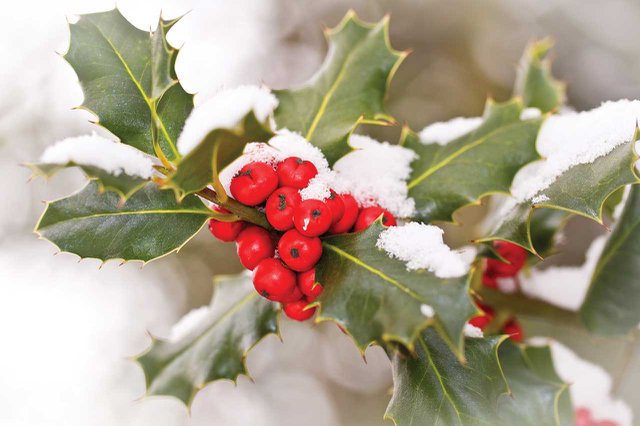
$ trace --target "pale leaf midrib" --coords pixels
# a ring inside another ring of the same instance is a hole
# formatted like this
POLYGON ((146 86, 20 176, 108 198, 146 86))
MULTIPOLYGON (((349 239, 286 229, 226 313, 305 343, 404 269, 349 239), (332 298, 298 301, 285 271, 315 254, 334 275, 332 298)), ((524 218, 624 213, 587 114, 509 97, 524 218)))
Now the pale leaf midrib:
POLYGON ((100 217, 123 216, 139 215, 162 214, 196 214, 205 216, 209 216, 208 212, 200 210, 173 210, 167 209, 165 210, 147 210, 129 211, 105 213, 99 213, 82 216, 76 216, 45 225, 44 227, 39 227, 38 230, 45 229, 49 227, 72 221, 90 219, 100 217))

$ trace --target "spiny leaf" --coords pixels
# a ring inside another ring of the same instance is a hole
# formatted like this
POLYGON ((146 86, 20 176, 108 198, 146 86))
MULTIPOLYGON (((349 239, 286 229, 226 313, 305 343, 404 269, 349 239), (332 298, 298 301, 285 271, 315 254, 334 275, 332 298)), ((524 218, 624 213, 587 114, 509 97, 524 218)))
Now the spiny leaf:
POLYGON ((196 234, 210 215, 210 210, 195 196, 186 197, 182 203, 178 204, 172 191, 161 190, 151 182, 137 192, 122 205, 119 196, 111 192, 101 192, 98 184, 92 181, 79 192, 69 197, 54 201, 48 204, 35 230, 42 237, 47 239, 64 251, 76 254, 82 258, 97 258, 103 260, 115 259, 149 261, 177 250, 196 234))
POLYGON ((174 341, 154 340, 152 346, 136 359, 145 372, 147 388, 147 395, 167 395, 176 397, 189 406, 197 392, 210 382, 221 379, 227 379, 235 381, 240 374, 248 374, 245 363, 247 353, 266 335, 278 332, 277 316, 279 311, 277 304, 268 301, 257 294, 248 275, 221 277, 216 280, 213 299, 208 312, 187 334, 174 341))
POLYGON ((175 190, 179 198, 202 189, 212 182, 218 195, 224 195, 224 189, 219 180, 218 173, 225 167, 241 155, 246 144, 250 142, 266 142, 273 135, 266 125, 259 122, 253 112, 249 112, 236 129, 216 129, 212 131, 187 155, 179 162, 177 171, 170 176, 167 182, 167 186, 175 190))
POLYGON ((590 287, 585 300, 580 310, 580 315, 589 330, 598 334, 613 335, 625 335, 636 329, 640 320, 640 272, 640 185, 634 185, 627 199, 624 210, 600 257, 591 281, 590 287))
POLYGON ((94 166, 78 164, 73 162, 65 164, 56 164, 38 163, 26 164, 30 169, 34 176, 41 176, 48 178, 54 175, 61 170, 70 167, 79 167, 85 174, 88 178, 97 182, 101 191, 112 191, 117 193, 123 201, 130 197, 134 193, 148 183, 148 180, 138 176, 122 173, 115 175, 110 172, 94 166))
POLYGON ((479 239, 479 241, 502 240, 510 241, 523 247, 533 253, 537 253, 531 233, 530 218, 534 208, 550 208, 584 216, 603 224, 603 205, 609 196, 621 187, 640 181, 634 171, 634 164, 637 159, 632 141, 620 145, 607 154, 599 157, 591 163, 575 165, 564 172, 547 188, 543 191, 546 201, 535 203, 531 201, 519 202, 514 198, 507 201, 496 217, 487 237, 479 239))
POLYGON ((550 70, 551 66, 550 61, 546 57, 553 44, 550 38, 546 38, 530 44, 525 51, 519 65, 514 92, 515 96, 521 96, 526 107, 538 108, 543 112, 549 112, 561 106, 565 101, 565 84, 555 79, 552 75, 550 70))
POLYGON ((134 28, 117 9, 105 12, 82 15, 76 24, 70 24, 71 42, 65 57, 77 73, 85 95, 83 106, 98 116, 99 123, 119 138, 124 143, 135 147, 151 155, 155 155, 154 140, 158 142, 160 149, 170 159, 178 157, 175 142, 193 105, 193 96, 185 92, 176 79, 174 64, 177 51, 169 46, 166 40, 166 32, 177 22, 161 20, 153 34, 134 28))
POLYGON ((462 330, 467 320, 476 310, 469 297, 467 278, 442 279, 425 270, 408 271, 404 262, 391 258, 383 251, 375 247, 378 236, 385 229, 379 220, 362 232, 332 236, 323 240, 324 253, 316 268, 316 278, 326 288, 319 298, 320 308, 318 319, 336 321, 353 336, 359 348, 363 350, 372 342, 396 341, 412 349, 416 339, 424 328, 433 325, 458 355, 462 356, 462 330), (424 315, 424 304, 435 311, 435 317, 431 318, 424 315))
POLYGON ((508 193, 514 176, 521 167, 530 162, 539 158, 535 148, 535 141, 542 119, 521 121, 522 104, 515 100, 500 104, 488 103, 484 121, 479 128, 445 145, 433 144, 422 144, 418 135, 410 131, 405 131, 401 143, 418 154, 418 159, 412 163, 412 173, 408 182, 409 196, 416 201, 416 212, 414 219, 429 222, 436 220, 451 222, 454 211, 468 204, 476 202, 485 195, 499 192, 508 193))
POLYGON ((362 122, 383 124, 394 120, 384 112, 383 105, 386 89, 396 69, 406 55, 391 48, 388 38, 388 17, 375 24, 361 22, 351 10, 336 28, 327 31, 329 50, 324 63, 318 72, 306 83, 298 88, 275 91, 280 103, 274 115, 279 127, 299 132, 308 140, 321 149, 331 164, 350 151, 348 144, 348 138, 358 124, 362 122))

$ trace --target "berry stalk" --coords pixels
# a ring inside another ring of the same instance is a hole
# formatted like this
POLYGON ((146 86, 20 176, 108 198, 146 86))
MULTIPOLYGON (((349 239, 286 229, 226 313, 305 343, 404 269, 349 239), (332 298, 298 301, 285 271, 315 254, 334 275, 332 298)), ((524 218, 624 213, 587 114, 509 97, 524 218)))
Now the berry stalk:
POLYGON ((269 223, 265 214, 264 214, 252 207, 244 205, 237 201, 229 197, 224 203, 220 201, 215 191, 209 188, 205 188, 195 194, 222 207, 236 215, 242 220, 256 225, 266 229, 272 232, 273 228, 269 223))

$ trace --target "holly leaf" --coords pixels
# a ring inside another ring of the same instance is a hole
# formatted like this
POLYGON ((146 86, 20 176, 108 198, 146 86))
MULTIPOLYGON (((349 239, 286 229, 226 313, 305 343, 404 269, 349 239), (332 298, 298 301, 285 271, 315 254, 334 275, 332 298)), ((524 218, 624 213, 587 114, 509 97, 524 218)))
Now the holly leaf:
POLYGON ((31 163, 26 165, 32 172, 34 176, 41 176, 47 178, 51 177, 63 169, 71 167, 77 167, 81 169, 88 178, 95 181, 99 186, 100 192, 107 191, 112 191, 117 193, 123 202, 134 193, 148 183, 148 180, 139 176, 129 175, 125 173, 119 173, 117 176, 110 172, 95 166, 79 164, 74 162, 69 162, 65 164, 39 163, 31 163))
POLYGON ((621 187, 640 181, 634 171, 634 164, 637 160, 632 141, 620 145, 607 154, 599 157, 591 163, 575 165, 564 172, 547 188, 543 191, 546 201, 535 203, 533 201, 519 202, 514 198, 507 200, 489 228, 488 236, 477 241, 506 240, 519 245, 533 253, 538 254, 532 239, 530 218, 534 209, 543 208, 559 210, 589 218, 603 225, 603 206, 608 197, 621 187))
POLYGON ((267 142, 273 135, 267 125, 259 122, 252 110, 244 118, 235 129, 216 129, 212 131, 192 150, 178 164, 177 170, 170 175, 166 183, 167 187, 173 188, 180 199, 189 194, 196 192, 213 183, 217 194, 222 197, 225 193, 219 178, 218 173, 241 155, 247 143, 252 142, 267 142))
POLYGON ((500 104, 488 103, 484 121, 480 127, 445 145, 433 144, 423 144, 418 135, 409 130, 404 130, 401 144, 415 151, 419 157, 411 164, 412 172, 408 182, 408 195, 414 199, 416 204, 416 213, 413 219, 425 222, 440 221, 453 221, 452 215, 457 209, 472 203, 477 203, 480 198, 493 193, 508 193, 514 176, 522 166, 539 158, 535 148, 535 140, 543 119, 537 119, 521 121, 522 104, 517 99, 500 104))
POLYGON ((461 364, 437 333, 428 329, 417 340, 415 356, 398 351, 393 357, 392 364, 394 383, 393 395, 384 417, 390 419, 398 426, 412 425, 416 424, 475 425, 481 424, 490 425, 496 424, 496 409, 499 397, 509 390, 501 369, 498 357, 498 348, 504 337, 492 337, 485 339, 467 338, 465 342, 465 365, 461 364))
POLYGON ((361 351, 374 341, 381 344, 391 341, 398 342, 412 349, 416 339, 427 326, 434 326, 458 356, 462 357, 463 338, 462 333, 466 320, 476 312, 468 294, 468 277, 442 279, 425 270, 408 271, 404 262, 391 258, 382 250, 375 247, 378 236, 385 228, 379 219, 364 231, 327 237, 323 239, 323 255, 316 267, 316 279, 325 286, 319 298, 320 311, 317 317, 318 321, 333 320, 342 326, 354 339, 361 351), (424 314, 425 309, 435 311, 434 317, 424 314))
POLYGON ((254 289, 250 277, 245 274, 235 276, 218 277, 215 281, 214 296, 206 314, 185 335, 173 340, 159 340, 154 338, 151 347, 135 359, 143 369, 146 379, 147 395, 166 395, 176 397, 189 406, 199 390, 203 388, 210 382, 221 379, 236 380, 240 374, 248 375, 245 361, 248 353, 261 339, 269 334, 278 334, 278 305, 259 296, 254 289))
POLYGON ((634 185, 629 194, 623 212, 602 253, 594 271, 586 298, 580 309, 580 317, 588 329, 594 333, 608 335, 625 335, 635 330, 640 322, 640 282, 637 278, 640 274, 640 185, 634 185))
POLYGON ((351 150, 348 144, 348 138, 359 123, 383 124, 393 122, 392 118, 384 112, 383 103, 386 91, 393 74, 407 53, 394 50, 390 45, 388 33, 388 16, 375 24, 366 23, 359 20, 354 11, 349 11, 338 26, 325 32, 330 47, 322 68, 307 82, 298 88, 275 91, 279 101, 279 105, 275 112, 275 119, 279 128, 284 128, 301 133, 308 140, 322 150, 331 165, 351 150))
POLYGON ((76 254, 82 258, 96 258, 105 261, 110 259, 137 260, 146 262, 178 250, 196 234, 212 213, 195 195, 185 198, 182 203, 177 203, 174 194, 170 191, 161 190, 151 182, 138 191, 123 204, 117 194, 110 192, 101 192, 98 183, 91 181, 79 192, 66 198, 48 203, 35 229, 39 236, 50 241, 64 251, 76 254))
POLYGON ((71 40, 68 52, 64 56, 77 73, 85 96, 82 108, 90 111, 97 116, 100 124, 114 134, 124 143, 135 147, 148 154, 163 155, 170 159, 179 158, 175 142, 193 105, 193 96, 185 92, 176 78, 174 63, 178 52, 167 43, 166 34, 177 21, 160 20, 157 29, 152 33, 136 29, 116 10, 105 12, 82 15, 76 23, 70 25, 71 40))
POLYGON ((566 97, 565 91, 567 86, 562 82, 554 78, 551 73, 551 63, 547 56, 548 53, 553 46, 553 42, 549 37, 532 43, 526 49, 521 59, 518 69, 514 91, 514 95, 522 97, 525 106, 539 109, 544 113, 549 112, 564 104, 566 97))

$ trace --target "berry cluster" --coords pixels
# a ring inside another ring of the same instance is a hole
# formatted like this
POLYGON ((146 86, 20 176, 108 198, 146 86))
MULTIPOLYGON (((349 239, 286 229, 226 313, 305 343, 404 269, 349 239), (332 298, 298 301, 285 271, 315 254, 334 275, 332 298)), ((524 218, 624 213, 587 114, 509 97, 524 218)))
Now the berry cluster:
MULTIPOLYGON (((495 316, 494 309, 479 302, 476 302, 483 313, 472 317, 469 321, 470 324, 484 331, 489 324, 494 320, 495 316)), ((524 338, 524 334, 521 326, 514 316, 503 326, 501 332, 510 336, 511 339, 517 342, 522 342, 524 338)))
MULTIPOLYGON (((316 307, 306 308, 323 292, 323 286, 315 280, 315 265, 320 259, 323 250, 320 236, 324 234, 337 234, 363 230, 381 216, 384 225, 393 226, 397 221, 389 212, 378 206, 360 208, 354 197, 349 194, 339 194, 332 190, 329 197, 323 200, 313 199, 302 200, 300 193, 318 173, 314 163, 290 156, 274 167, 262 162, 251 162, 242 167, 230 182, 230 193, 235 200, 245 205, 264 209, 268 222, 277 231, 271 232, 263 228, 243 221, 227 222, 210 219, 209 226, 211 233, 220 240, 229 242, 235 241, 239 258, 244 267, 253 271, 253 281, 256 291, 265 298, 282 303, 285 314, 291 319, 303 321, 313 316, 316 307)), ((215 211, 229 213, 219 206, 213 206, 215 211)))

